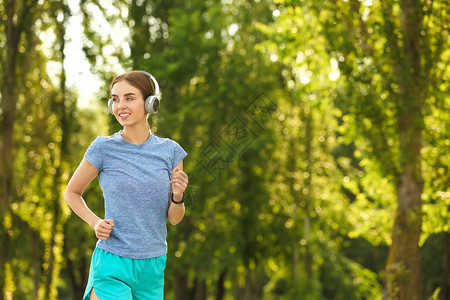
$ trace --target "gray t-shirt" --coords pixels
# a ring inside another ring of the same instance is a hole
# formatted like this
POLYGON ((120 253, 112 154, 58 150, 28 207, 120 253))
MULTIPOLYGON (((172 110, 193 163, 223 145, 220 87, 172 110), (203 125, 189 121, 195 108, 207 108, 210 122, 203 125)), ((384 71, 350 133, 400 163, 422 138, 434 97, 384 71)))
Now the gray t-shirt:
POLYGON ((100 136, 95 139, 87 150, 84 156, 89 162, 99 170, 99 182, 103 192, 105 208, 105 219, 113 219, 115 225, 107 241, 98 240, 97 247, 120 256, 135 259, 142 259, 156 257, 167 254, 167 244, 166 240, 167 232, 166 224, 170 191, 170 180, 172 175, 172 171, 187 154, 178 143, 170 139, 158 137, 151 134, 145 143, 138 145, 127 142, 119 132, 107 137, 100 136))

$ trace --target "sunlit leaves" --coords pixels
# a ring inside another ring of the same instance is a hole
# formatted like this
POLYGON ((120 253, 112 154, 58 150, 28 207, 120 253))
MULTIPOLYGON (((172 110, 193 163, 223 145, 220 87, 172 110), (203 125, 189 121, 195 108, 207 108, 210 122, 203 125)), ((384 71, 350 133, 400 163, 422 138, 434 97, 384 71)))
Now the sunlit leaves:
MULTIPOLYGON (((113 74, 132 68, 148 70, 156 75, 163 91, 161 113, 150 118, 152 132, 175 139, 189 152, 184 167, 190 177, 190 187, 197 188, 196 200, 189 199, 185 220, 176 227, 169 226, 169 254, 167 274, 184 272, 187 278, 186 287, 193 291, 196 284, 205 282, 210 298, 224 273, 223 285, 229 297, 245 298, 240 293, 256 282, 267 299, 291 299, 301 294, 305 299, 334 298, 380 298, 380 284, 396 206, 396 180, 399 172, 398 107, 402 86, 396 79, 403 47, 399 4, 394 1, 194 1, 142 1, 81 1, 80 8, 72 7, 74 19, 81 20, 84 31, 83 48, 93 70, 108 82, 113 74), (228 132, 236 117, 252 130, 251 119, 244 119, 245 107, 262 92, 275 103, 276 109, 238 154, 217 175, 201 164, 209 145, 216 146, 217 153, 236 153, 224 141, 223 132, 228 132)), ((95 244, 91 229, 79 219, 62 203, 65 248, 50 249, 48 241, 62 242, 61 228, 54 237, 50 231, 54 222, 53 199, 62 199, 62 191, 88 145, 96 135, 106 135, 104 115, 105 106, 100 101, 79 112, 74 110, 75 94, 66 91, 63 106, 69 110, 70 129, 61 129, 62 96, 55 78, 63 69, 55 27, 62 17, 52 1, 40 1, 42 12, 32 26, 37 39, 21 42, 18 51, 22 60, 31 60, 20 76, 24 86, 19 96, 15 142, 15 169, 13 215, 3 220, 9 229, 15 245, 27 231, 38 236, 38 244, 28 235, 22 244, 37 244, 39 264, 47 260, 54 249, 63 270, 61 280, 69 291, 68 271, 80 285, 87 274, 86 263, 95 244), (63 159, 61 142, 64 131, 83 132, 69 137, 70 159, 63 159), (54 187, 59 170, 62 184, 54 187), (70 262, 80 268, 69 271, 70 262), (31 44, 34 51, 26 51, 31 44)), ((440 21, 449 19, 445 1, 424 1, 422 11, 427 28, 423 28, 421 50, 425 53, 423 65, 430 73, 422 82, 429 81, 424 116, 422 167, 424 181, 422 243, 433 233, 449 230, 449 187, 448 76, 448 25, 440 26, 440 21)), ((18 256, 30 257, 30 248, 21 247, 8 267, 10 294, 15 288, 18 299, 32 293, 33 285, 29 263, 18 256)), ((84 194, 89 207, 101 215, 104 199, 95 181, 84 194)), ((181 283, 167 280, 169 295, 181 283)), ((107 100, 108 88, 106 83, 97 98, 107 100)), ((110 133, 118 130, 115 120, 111 119, 110 133)), ((0 49, 6 46, 0 37, 0 49)), ((48 270, 48 262, 41 269, 48 270)))

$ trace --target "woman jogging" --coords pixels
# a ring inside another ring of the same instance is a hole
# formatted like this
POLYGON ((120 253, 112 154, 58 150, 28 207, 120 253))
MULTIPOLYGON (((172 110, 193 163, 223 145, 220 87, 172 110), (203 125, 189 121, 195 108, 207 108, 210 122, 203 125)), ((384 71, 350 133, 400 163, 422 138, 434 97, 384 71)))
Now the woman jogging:
POLYGON ((167 247, 166 237, 167 233, 166 220, 175 225, 180 222, 184 216, 184 192, 188 183, 188 176, 183 171, 183 159, 187 154, 175 141, 152 134, 147 123, 148 114, 156 112, 159 107, 159 87, 157 81, 151 74, 141 71, 131 71, 114 78, 111 87, 111 98, 108 102, 108 108, 123 127, 119 132, 107 137, 100 136, 95 139, 87 150, 80 164, 70 180, 65 193, 65 200, 76 214, 94 229, 98 241, 92 256, 88 282, 83 299, 163 299, 164 281, 167 247), (82 196, 84 189, 98 175, 105 202, 105 218, 103 219, 93 213, 87 206, 82 196))

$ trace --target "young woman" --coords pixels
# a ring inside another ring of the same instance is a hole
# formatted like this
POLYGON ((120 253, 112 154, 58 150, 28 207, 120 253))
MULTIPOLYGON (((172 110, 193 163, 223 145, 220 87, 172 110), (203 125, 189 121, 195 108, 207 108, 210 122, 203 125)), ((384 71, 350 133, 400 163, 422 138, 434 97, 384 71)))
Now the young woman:
POLYGON ((151 74, 141 71, 132 71, 115 77, 111 85, 111 98, 108 103, 109 110, 123 127, 119 132, 107 137, 100 136, 95 139, 86 151, 83 159, 69 182, 65 194, 65 199, 73 211, 94 229, 98 241, 92 256, 88 283, 83 299, 163 299, 164 279, 167 248, 166 238, 167 232, 166 223, 167 219, 174 225, 178 224, 184 216, 184 192, 188 183, 188 177, 183 170, 183 159, 187 154, 177 143, 170 139, 158 137, 152 134, 147 123, 148 114, 157 111, 159 107, 158 84, 151 74), (89 209, 82 197, 83 191, 96 176, 98 176, 105 202, 105 219, 100 218, 89 209))

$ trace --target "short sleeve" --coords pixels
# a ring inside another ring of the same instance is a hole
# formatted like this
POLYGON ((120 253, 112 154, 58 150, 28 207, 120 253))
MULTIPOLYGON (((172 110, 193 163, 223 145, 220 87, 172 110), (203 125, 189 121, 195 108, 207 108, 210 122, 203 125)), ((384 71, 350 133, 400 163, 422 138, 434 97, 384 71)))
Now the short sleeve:
POLYGON ((187 155, 187 153, 177 142, 173 141, 172 140, 173 144, 173 160, 172 171, 187 155))
POLYGON ((84 158, 88 160, 92 165, 100 171, 103 169, 103 159, 101 143, 101 137, 97 137, 90 145, 86 151, 84 158))

